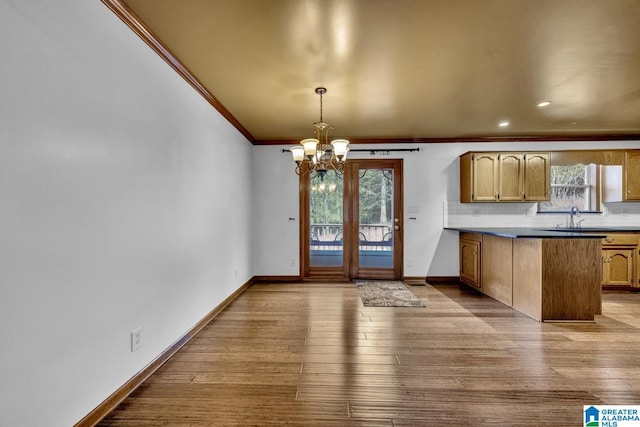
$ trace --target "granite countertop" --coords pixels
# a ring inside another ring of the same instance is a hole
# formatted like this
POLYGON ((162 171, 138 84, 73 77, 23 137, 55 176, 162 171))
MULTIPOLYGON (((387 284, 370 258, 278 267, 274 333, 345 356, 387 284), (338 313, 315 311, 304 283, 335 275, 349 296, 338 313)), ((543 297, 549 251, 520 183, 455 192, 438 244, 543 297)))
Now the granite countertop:
MULTIPOLYGON (((567 231, 590 232, 608 232, 606 233, 615 232, 640 232, 640 226, 588 226, 575 229, 570 229, 562 227, 558 228, 555 228, 555 230, 560 231, 567 231)), ((546 230, 550 230, 554 227, 550 227, 548 228, 543 228, 546 230)), ((537 227, 534 229, 543 229, 537 227)))
MULTIPOLYGON (((598 239, 605 238, 607 234, 597 234, 605 230, 599 228, 598 230, 584 228, 579 231, 569 230, 563 231, 563 230, 535 228, 503 227, 493 228, 495 227, 445 227, 446 230, 453 230, 461 232, 467 232, 494 235, 495 236, 511 238, 545 238, 568 239, 566 238, 598 239)), ((612 229, 607 229, 607 231, 615 231, 612 229)), ((633 230, 625 230, 628 231, 635 231, 633 230)))

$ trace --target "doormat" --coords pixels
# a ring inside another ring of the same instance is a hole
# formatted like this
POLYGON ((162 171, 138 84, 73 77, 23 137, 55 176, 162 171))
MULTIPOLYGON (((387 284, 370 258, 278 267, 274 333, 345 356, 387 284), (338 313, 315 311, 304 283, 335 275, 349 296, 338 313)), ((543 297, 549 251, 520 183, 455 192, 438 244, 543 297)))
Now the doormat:
POLYGON ((396 281, 356 281, 360 297, 365 307, 426 307, 402 282, 396 281))

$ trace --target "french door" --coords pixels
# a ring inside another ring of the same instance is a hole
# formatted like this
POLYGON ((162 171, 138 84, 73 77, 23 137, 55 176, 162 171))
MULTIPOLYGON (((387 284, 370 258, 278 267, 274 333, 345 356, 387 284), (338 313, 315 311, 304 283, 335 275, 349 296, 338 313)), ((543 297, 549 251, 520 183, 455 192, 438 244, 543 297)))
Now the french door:
POLYGON ((340 175, 332 171, 312 176, 302 176, 300 182, 301 218, 301 268, 304 278, 321 280, 378 279, 402 279, 402 159, 386 160, 349 160, 345 165, 344 173, 340 175))

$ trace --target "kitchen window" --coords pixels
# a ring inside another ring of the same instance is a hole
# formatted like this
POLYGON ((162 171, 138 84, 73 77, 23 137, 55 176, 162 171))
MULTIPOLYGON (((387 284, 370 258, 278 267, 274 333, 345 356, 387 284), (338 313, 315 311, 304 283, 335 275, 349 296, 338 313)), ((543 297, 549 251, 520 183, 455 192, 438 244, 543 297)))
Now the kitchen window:
POLYGON ((551 193, 550 200, 538 203, 538 212, 569 212, 573 206, 577 206, 580 211, 585 212, 595 212, 599 211, 597 193, 597 166, 594 164, 574 164, 570 165, 551 166, 551 193))

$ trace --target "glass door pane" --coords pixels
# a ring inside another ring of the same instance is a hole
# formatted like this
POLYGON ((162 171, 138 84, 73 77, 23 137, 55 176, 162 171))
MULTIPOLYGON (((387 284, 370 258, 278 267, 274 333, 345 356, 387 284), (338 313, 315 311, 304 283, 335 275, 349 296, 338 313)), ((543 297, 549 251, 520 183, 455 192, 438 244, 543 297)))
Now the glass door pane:
POLYGON ((329 171, 311 178, 310 183, 310 219, 309 242, 309 266, 314 267, 343 267, 343 243, 344 239, 343 228, 343 179, 333 171, 329 171))
POLYGON ((317 173, 302 175, 300 179, 301 201, 301 242, 303 242, 301 266, 301 276, 314 280, 335 280, 366 279, 397 280, 402 278, 403 241, 402 222, 402 159, 359 159, 348 161, 345 165, 344 174, 336 175, 335 171, 328 171, 321 175, 317 173))
POLYGON ((394 173, 393 169, 386 169, 360 168, 359 173, 359 201, 358 205, 359 215, 358 231, 359 235, 359 268, 394 268, 394 252, 393 248, 394 234, 394 228, 393 217, 394 213, 393 196, 393 187, 394 173))

